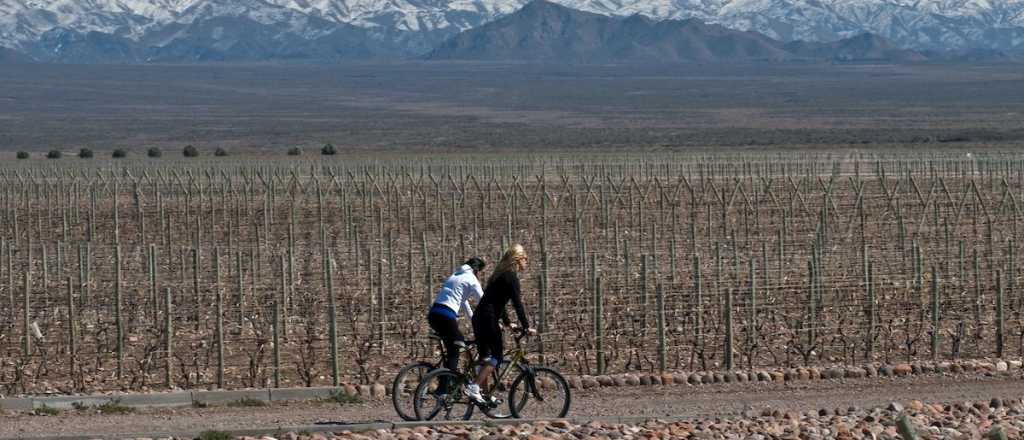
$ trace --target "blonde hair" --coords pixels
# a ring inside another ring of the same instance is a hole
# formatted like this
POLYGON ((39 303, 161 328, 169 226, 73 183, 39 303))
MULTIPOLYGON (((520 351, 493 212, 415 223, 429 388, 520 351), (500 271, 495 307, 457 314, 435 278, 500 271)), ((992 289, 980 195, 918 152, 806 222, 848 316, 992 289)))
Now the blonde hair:
POLYGON ((518 244, 514 244, 504 252, 499 262, 498 262, 489 279, 489 283, 501 275, 507 272, 518 272, 518 265, 517 263, 526 257, 526 253, 522 245, 518 244))

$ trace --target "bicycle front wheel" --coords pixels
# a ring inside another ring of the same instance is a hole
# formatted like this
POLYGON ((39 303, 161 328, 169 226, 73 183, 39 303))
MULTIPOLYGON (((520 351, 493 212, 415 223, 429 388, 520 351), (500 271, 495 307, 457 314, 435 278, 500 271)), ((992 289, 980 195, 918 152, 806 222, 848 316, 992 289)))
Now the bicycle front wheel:
POLYGON ((416 389, 424 377, 430 372, 435 369, 435 366, 426 362, 422 362, 407 365, 400 370, 396 376, 392 385, 391 393, 393 404, 397 414, 405 421, 416 421, 413 398, 416 389))
POLYGON ((417 419, 423 421, 436 420, 467 420, 471 418, 475 406, 468 398, 463 395, 463 389, 466 384, 464 376, 447 369, 442 368, 433 371, 425 376, 417 387, 413 397, 414 412, 417 419))
POLYGON ((571 395, 568 383, 562 375, 555 370, 547 367, 533 367, 523 371, 514 381, 510 390, 508 399, 510 409, 514 417, 531 419, 546 418, 563 418, 568 414, 571 403, 571 395))
MULTIPOLYGON (((511 389, 511 385, 517 376, 516 372, 521 373, 522 369, 516 366, 516 371, 509 371, 499 377, 499 374, 509 368, 510 362, 504 359, 495 370, 493 370, 490 381, 489 393, 494 396, 505 395, 511 389)), ((506 409, 508 402, 495 408, 487 406, 479 406, 480 409, 487 417, 495 419, 507 419, 513 417, 510 411, 506 409)))

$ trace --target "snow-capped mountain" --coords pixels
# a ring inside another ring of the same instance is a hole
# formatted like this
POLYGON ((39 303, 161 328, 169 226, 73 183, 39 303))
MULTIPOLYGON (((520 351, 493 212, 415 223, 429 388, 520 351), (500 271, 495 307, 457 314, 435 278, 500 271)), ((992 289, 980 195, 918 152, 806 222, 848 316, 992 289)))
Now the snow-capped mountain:
MULTIPOLYGON (((66 60, 71 52, 80 62, 109 53, 120 54, 120 61, 192 59, 230 59, 238 49, 258 58, 325 56, 329 58, 359 58, 377 56, 408 56, 425 53, 453 35, 515 12, 532 0, 0 0, 0 47, 11 48, 43 60, 66 60)), ((782 41, 835 41, 867 32, 884 37, 902 48, 949 50, 976 48, 1014 52, 1024 51, 1024 0, 553 0, 569 8, 611 16, 641 15, 654 19, 694 19, 739 30, 752 30, 782 41)))

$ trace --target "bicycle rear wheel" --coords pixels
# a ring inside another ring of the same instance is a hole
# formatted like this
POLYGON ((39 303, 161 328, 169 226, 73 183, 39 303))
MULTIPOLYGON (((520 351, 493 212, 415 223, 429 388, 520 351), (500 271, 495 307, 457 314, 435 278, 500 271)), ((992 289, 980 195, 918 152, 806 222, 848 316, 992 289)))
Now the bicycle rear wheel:
POLYGON ((435 369, 435 365, 425 362, 420 362, 404 366, 398 373, 393 381, 391 393, 393 405, 398 415, 405 421, 416 421, 413 398, 415 390, 424 377, 430 372, 435 369))
POLYGON ((524 370, 515 380, 509 392, 509 406, 513 416, 517 418, 563 418, 568 414, 571 403, 571 394, 568 383, 563 376, 553 369, 546 367, 535 367, 524 370))
POLYGON ((417 420, 425 421, 434 420, 467 420, 471 418, 475 405, 468 398, 463 395, 463 389, 466 383, 464 376, 447 369, 442 368, 433 371, 422 378, 414 393, 413 404, 417 420))

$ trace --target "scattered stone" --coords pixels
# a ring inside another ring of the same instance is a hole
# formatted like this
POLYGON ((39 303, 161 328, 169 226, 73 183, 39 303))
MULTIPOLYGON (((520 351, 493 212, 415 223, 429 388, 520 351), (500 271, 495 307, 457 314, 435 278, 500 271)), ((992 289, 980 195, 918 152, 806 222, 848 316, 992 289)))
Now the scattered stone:
POLYGON ((995 363, 995 371, 1000 372, 1004 372, 1008 371, 1008 364, 1003 361, 999 361, 995 363))
POLYGON ((913 367, 909 364, 899 364, 892 368, 893 375, 898 376, 907 376, 913 373, 913 367))
MULTIPOLYGON (((638 386, 642 384, 640 377, 633 374, 627 374, 624 379, 626 383, 626 385, 631 386, 638 386)), ((648 385, 649 383, 649 377, 645 376, 646 379, 648 379, 648 385)))
POLYGON ((371 393, 372 397, 377 398, 381 398, 386 397, 387 389, 383 384, 376 383, 371 386, 371 393))
POLYGON ((919 412, 923 410, 924 409, 924 405, 921 401, 917 400, 914 400, 909 403, 907 407, 912 411, 919 412))
POLYGON ((893 402, 888 405, 887 409, 892 412, 896 413, 903 412, 904 410, 904 406, 898 402, 893 402))

